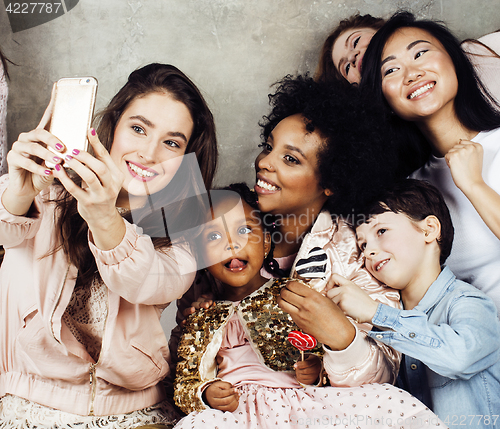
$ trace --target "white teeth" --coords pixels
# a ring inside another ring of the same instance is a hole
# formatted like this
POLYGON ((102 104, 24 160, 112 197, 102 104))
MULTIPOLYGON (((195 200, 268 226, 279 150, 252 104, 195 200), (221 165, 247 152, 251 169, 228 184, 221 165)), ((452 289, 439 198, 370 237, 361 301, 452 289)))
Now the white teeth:
POLYGON ((128 163, 129 166, 131 170, 132 170, 137 174, 143 177, 151 177, 155 175, 155 173, 145 170, 144 170, 140 168, 136 165, 132 163, 128 163))
POLYGON ((410 94, 409 98, 412 99, 422 94, 433 87, 434 85, 434 83, 430 83, 418 89, 411 94, 410 94))
POLYGON ((385 260, 383 261, 378 264, 377 265, 375 268, 376 271, 379 271, 388 261, 389 260, 385 260))
POLYGON ((279 190, 279 188, 268 183, 260 179, 257 180, 257 185, 260 187, 270 191, 275 191, 279 190))

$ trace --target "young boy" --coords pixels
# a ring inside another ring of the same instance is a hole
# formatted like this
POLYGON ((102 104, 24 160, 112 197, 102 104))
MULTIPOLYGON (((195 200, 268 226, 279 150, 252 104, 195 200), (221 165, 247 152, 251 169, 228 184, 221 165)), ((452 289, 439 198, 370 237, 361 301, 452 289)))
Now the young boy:
POLYGON ((382 196, 380 200, 367 209, 356 229, 358 244, 364 254, 366 268, 375 278, 400 292, 404 310, 400 310, 375 302, 355 284, 335 274, 327 294, 350 316, 361 322, 371 323, 374 327, 368 335, 404 353, 398 380, 400 385, 427 405, 449 426, 500 428, 500 326, 496 308, 491 299, 470 284, 458 280, 450 270, 443 265, 451 250, 453 238, 453 227, 447 207, 439 191, 425 182, 408 179, 398 184, 382 196))

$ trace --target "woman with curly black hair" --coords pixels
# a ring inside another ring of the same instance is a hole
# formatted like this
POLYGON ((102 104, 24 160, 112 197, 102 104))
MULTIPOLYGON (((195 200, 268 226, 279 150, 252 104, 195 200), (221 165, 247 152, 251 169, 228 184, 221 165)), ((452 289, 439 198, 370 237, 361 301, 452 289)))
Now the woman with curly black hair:
POLYGON ((345 86, 340 82, 318 83, 307 77, 299 76, 295 78, 289 76, 278 83, 276 91, 270 98, 272 112, 262 120, 262 151, 256 159, 256 190, 260 209, 274 216, 275 230, 271 237, 274 247, 266 259, 264 266, 270 276, 299 278, 299 282, 289 282, 281 292, 280 307, 289 313, 300 328, 317 338, 325 347, 324 366, 331 384, 346 387, 368 383, 393 382, 399 365, 398 355, 388 347, 380 347, 365 338, 371 326, 357 324, 348 319, 335 303, 321 293, 333 273, 343 273, 362 287, 375 299, 393 306, 399 306, 399 298, 397 293, 377 283, 364 268, 356 243, 355 235, 349 224, 349 218, 358 207, 393 179, 395 157, 392 150, 392 139, 376 106, 355 88, 345 86))
MULTIPOLYGON (((273 247, 266 258, 262 272, 263 277, 290 277, 300 281, 290 281, 281 293, 280 306, 291 315, 297 325, 325 345, 324 366, 332 385, 350 387, 370 383, 394 383, 399 364, 399 355, 388 347, 365 338, 371 325, 356 323, 346 317, 336 304, 321 293, 333 273, 339 273, 354 281, 370 294, 373 299, 395 307, 399 306, 399 293, 381 285, 364 269, 353 231, 349 224, 349 217, 357 207, 392 180, 394 158, 390 136, 376 106, 360 92, 339 82, 319 83, 308 77, 287 77, 277 84, 276 91, 269 99, 273 110, 262 121, 262 151, 256 158, 256 191, 260 210, 265 213, 263 220, 271 226, 273 247)), ((178 322, 199 307, 208 307, 211 301, 195 302, 206 289, 200 275, 198 281, 179 303, 178 322)), ((217 298, 217 289, 212 281, 211 298, 217 298)), ((172 344, 174 349, 176 333, 172 344)))

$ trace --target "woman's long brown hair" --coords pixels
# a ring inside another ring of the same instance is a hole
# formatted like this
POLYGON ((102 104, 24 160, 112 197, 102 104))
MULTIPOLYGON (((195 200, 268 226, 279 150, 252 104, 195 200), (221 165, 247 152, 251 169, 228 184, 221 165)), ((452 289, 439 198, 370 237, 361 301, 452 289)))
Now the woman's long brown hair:
MULTIPOLYGON (((144 233, 150 236, 156 249, 165 249, 172 245, 168 231, 186 231, 202 222, 205 212, 196 208, 205 189, 200 189, 194 176, 201 173, 205 188, 210 189, 216 169, 218 152, 213 117, 201 93, 191 80, 174 66, 154 63, 131 72, 127 82, 113 98, 109 104, 96 118, 98 137, 109 152, 111 148, 117 124, 123 113, 133 100, 153 92, 167 93, 176 100, 185 104, 191 114, 194 123, 193 131, 185 153, 195 153, 198 166, 193 167, 193 163, 189 163, 185 169, 181 166, 186 164, 186 157, 175 176, 165 189, 147 197, 150 201, 154 200, 154 209, 149 205, 124 217, 142 228, 144 233), (172 221, 167 230, 165 223, 158 219, 172 221)), ((63 187, 55 202, 57 209, 55 214, 56 229, 60 237, 60 245, 54 252, 62 247, 70 262, 78 268, 79 282, 86 284, 98 275, 96 263, 88 244, 88 226, 77 211, 77 202, 63 187)), ((81 185, 81 180, 77 177, 74 182, 81 185)))

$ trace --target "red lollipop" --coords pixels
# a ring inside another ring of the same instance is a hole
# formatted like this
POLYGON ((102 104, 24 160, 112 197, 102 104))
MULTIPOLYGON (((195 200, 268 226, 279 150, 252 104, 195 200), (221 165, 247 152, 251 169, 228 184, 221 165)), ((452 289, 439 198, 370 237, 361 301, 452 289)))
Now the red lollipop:
POLYGON ((304 360, 304 351, 312 349, 317 346, 317 340, 312 336, 308 334, 298 331, 293 330, 288 335, 288 341, 295 347, 300 350, 301 354, 301 360, 304 360))

